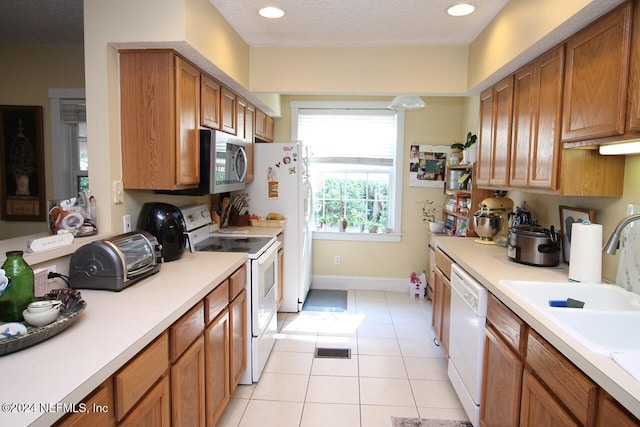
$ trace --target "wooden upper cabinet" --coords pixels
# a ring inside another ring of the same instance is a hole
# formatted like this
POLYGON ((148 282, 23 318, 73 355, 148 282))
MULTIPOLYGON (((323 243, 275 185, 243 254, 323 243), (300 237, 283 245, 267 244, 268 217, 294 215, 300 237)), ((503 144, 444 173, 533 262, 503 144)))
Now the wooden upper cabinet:
POLYGON ((561 112, 564 54, 564 46, 559 46, 525 67, 515 74, 511 157, 509 186, 553 190, 557 189, 557 173, 561 149, 560 136, 561 112))
POLYGON ((631 37, 632 3, 627 2, 606 15, 568 39, 566 47, 566 68, 564 83, 562 142, 580 141, 615 136, 624 134, 627 99, 631 37))
POLYGON ((214 129, 220 129, 220 99, 221 85, 213 79, 205 75, 201 75, 201 97, 200 118, 202 126, 214 129))
POLYGON ((244 98, 238 96, 236 102, 236 111, 237 115, 236 122, 236 136, 244 140, 246 139, 245 130, 245 119, 246 111, 248 103, 244 98))
POLYGON ((255 136, 265 141, 269 142, 273 142, 274 136, 273 134, 274 130, 273 118, 269 116, 261 110, 256 109, 255 128, 255 136))
POLYGON ((171 190, 197 187, 200 178, 199 159, 200 71, 171 51, 120 51, 121 135, 123 182, 126 189, 156 189, 171 190))
POLYGON ((247 143, 246 149, 247 159, 247 169, 244 182, 249 183, 254 180, 254 153, 255 131, 255 119, 256 109, 252 104, 247 104, 245 111, 245 140, 247 143))
POLYGON ((513 109, 513 98, 514 76, 509 76, 491 88, 481 94, 480 101, 481 118, 480 123, 480 142, 478 160, 477 184, 499 188, 508 186, 511 143, 511 136, 513 109))
POLYGON ((235 135, 237 134, 237 95, 226 87, 222 86, 221 91, 221 131, 235 135))
POLYGON ((636 3, 634 7, 632 28, 631 51, 630 65, 629 86, 627 129, 631 131, 640 131, 640 6, 636 3))

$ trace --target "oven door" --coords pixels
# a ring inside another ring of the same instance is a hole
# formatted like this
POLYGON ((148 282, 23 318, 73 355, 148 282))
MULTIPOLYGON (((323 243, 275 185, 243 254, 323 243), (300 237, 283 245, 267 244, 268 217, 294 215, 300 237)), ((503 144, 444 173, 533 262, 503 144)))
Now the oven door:
POLYGON ((272 317, 276 315, 277 308, 278 286, 277 286, 279 278, 278 271, 278 249, 282 246, 280 242, 276 240, 262 255, 255 260, 251 260, 252 270, 251 297, 252 327, 252 336, 259 336, 267 327, 272 317))

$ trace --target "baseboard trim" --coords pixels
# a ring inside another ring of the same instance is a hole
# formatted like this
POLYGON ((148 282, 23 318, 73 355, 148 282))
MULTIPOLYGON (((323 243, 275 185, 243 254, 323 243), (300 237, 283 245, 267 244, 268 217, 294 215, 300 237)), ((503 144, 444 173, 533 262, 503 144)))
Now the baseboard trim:
POLYGON ((408 288, 408 278, 390 278, 368 277, 342 276, 314 275, 312 279, 311 289, 318 289, 345 290, 361 290, 405 292, 408 288))

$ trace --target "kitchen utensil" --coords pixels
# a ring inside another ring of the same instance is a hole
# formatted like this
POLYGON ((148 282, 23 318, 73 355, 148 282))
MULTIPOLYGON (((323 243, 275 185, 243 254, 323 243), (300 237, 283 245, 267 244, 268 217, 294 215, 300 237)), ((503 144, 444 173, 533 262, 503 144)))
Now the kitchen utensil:
POLYGON ((31 313, 35 313, 48 311, 55 308, 59 309, 62 304, 62 302, 58 300, 40 300, 32 302, 28 305, 27 310, 31 313))
POLYGON ((28 310, 30 309, 25 309, 22 314, 25 321, 31 325, 36 327, 45 326, 55 321, 59 314, 61 308, 61 304, 59 304, 54 307, 52 307, 48 310, 44 311, 32 312, 28 310))
POLYGON ((488 212, 480 210, 473 215, 475 231, 479 238, 475 240, 477 243, 486 244, 495 244, 493 237, 497 235, 501 229, 503 224, 503 217, 501 214, 494 212, 488 212))

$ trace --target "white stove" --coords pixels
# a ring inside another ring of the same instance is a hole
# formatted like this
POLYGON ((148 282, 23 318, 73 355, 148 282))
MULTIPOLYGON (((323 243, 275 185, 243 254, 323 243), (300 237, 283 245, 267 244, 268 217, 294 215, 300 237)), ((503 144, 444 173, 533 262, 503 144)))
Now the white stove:
POLYGON ((205 204, 180 208, 184 218, 184 224, 187 246, 191 252, 201 251, 220 252, 243 252, 248 254, 247 269, 247 368, 240 380, 241 385, 257 382, 275 343, 277 331, 277 308, 279 272, 278 263, 278 251, 281 245, 275 236, 266 236, 220 229, 212 220, 209 209, 205 204))

